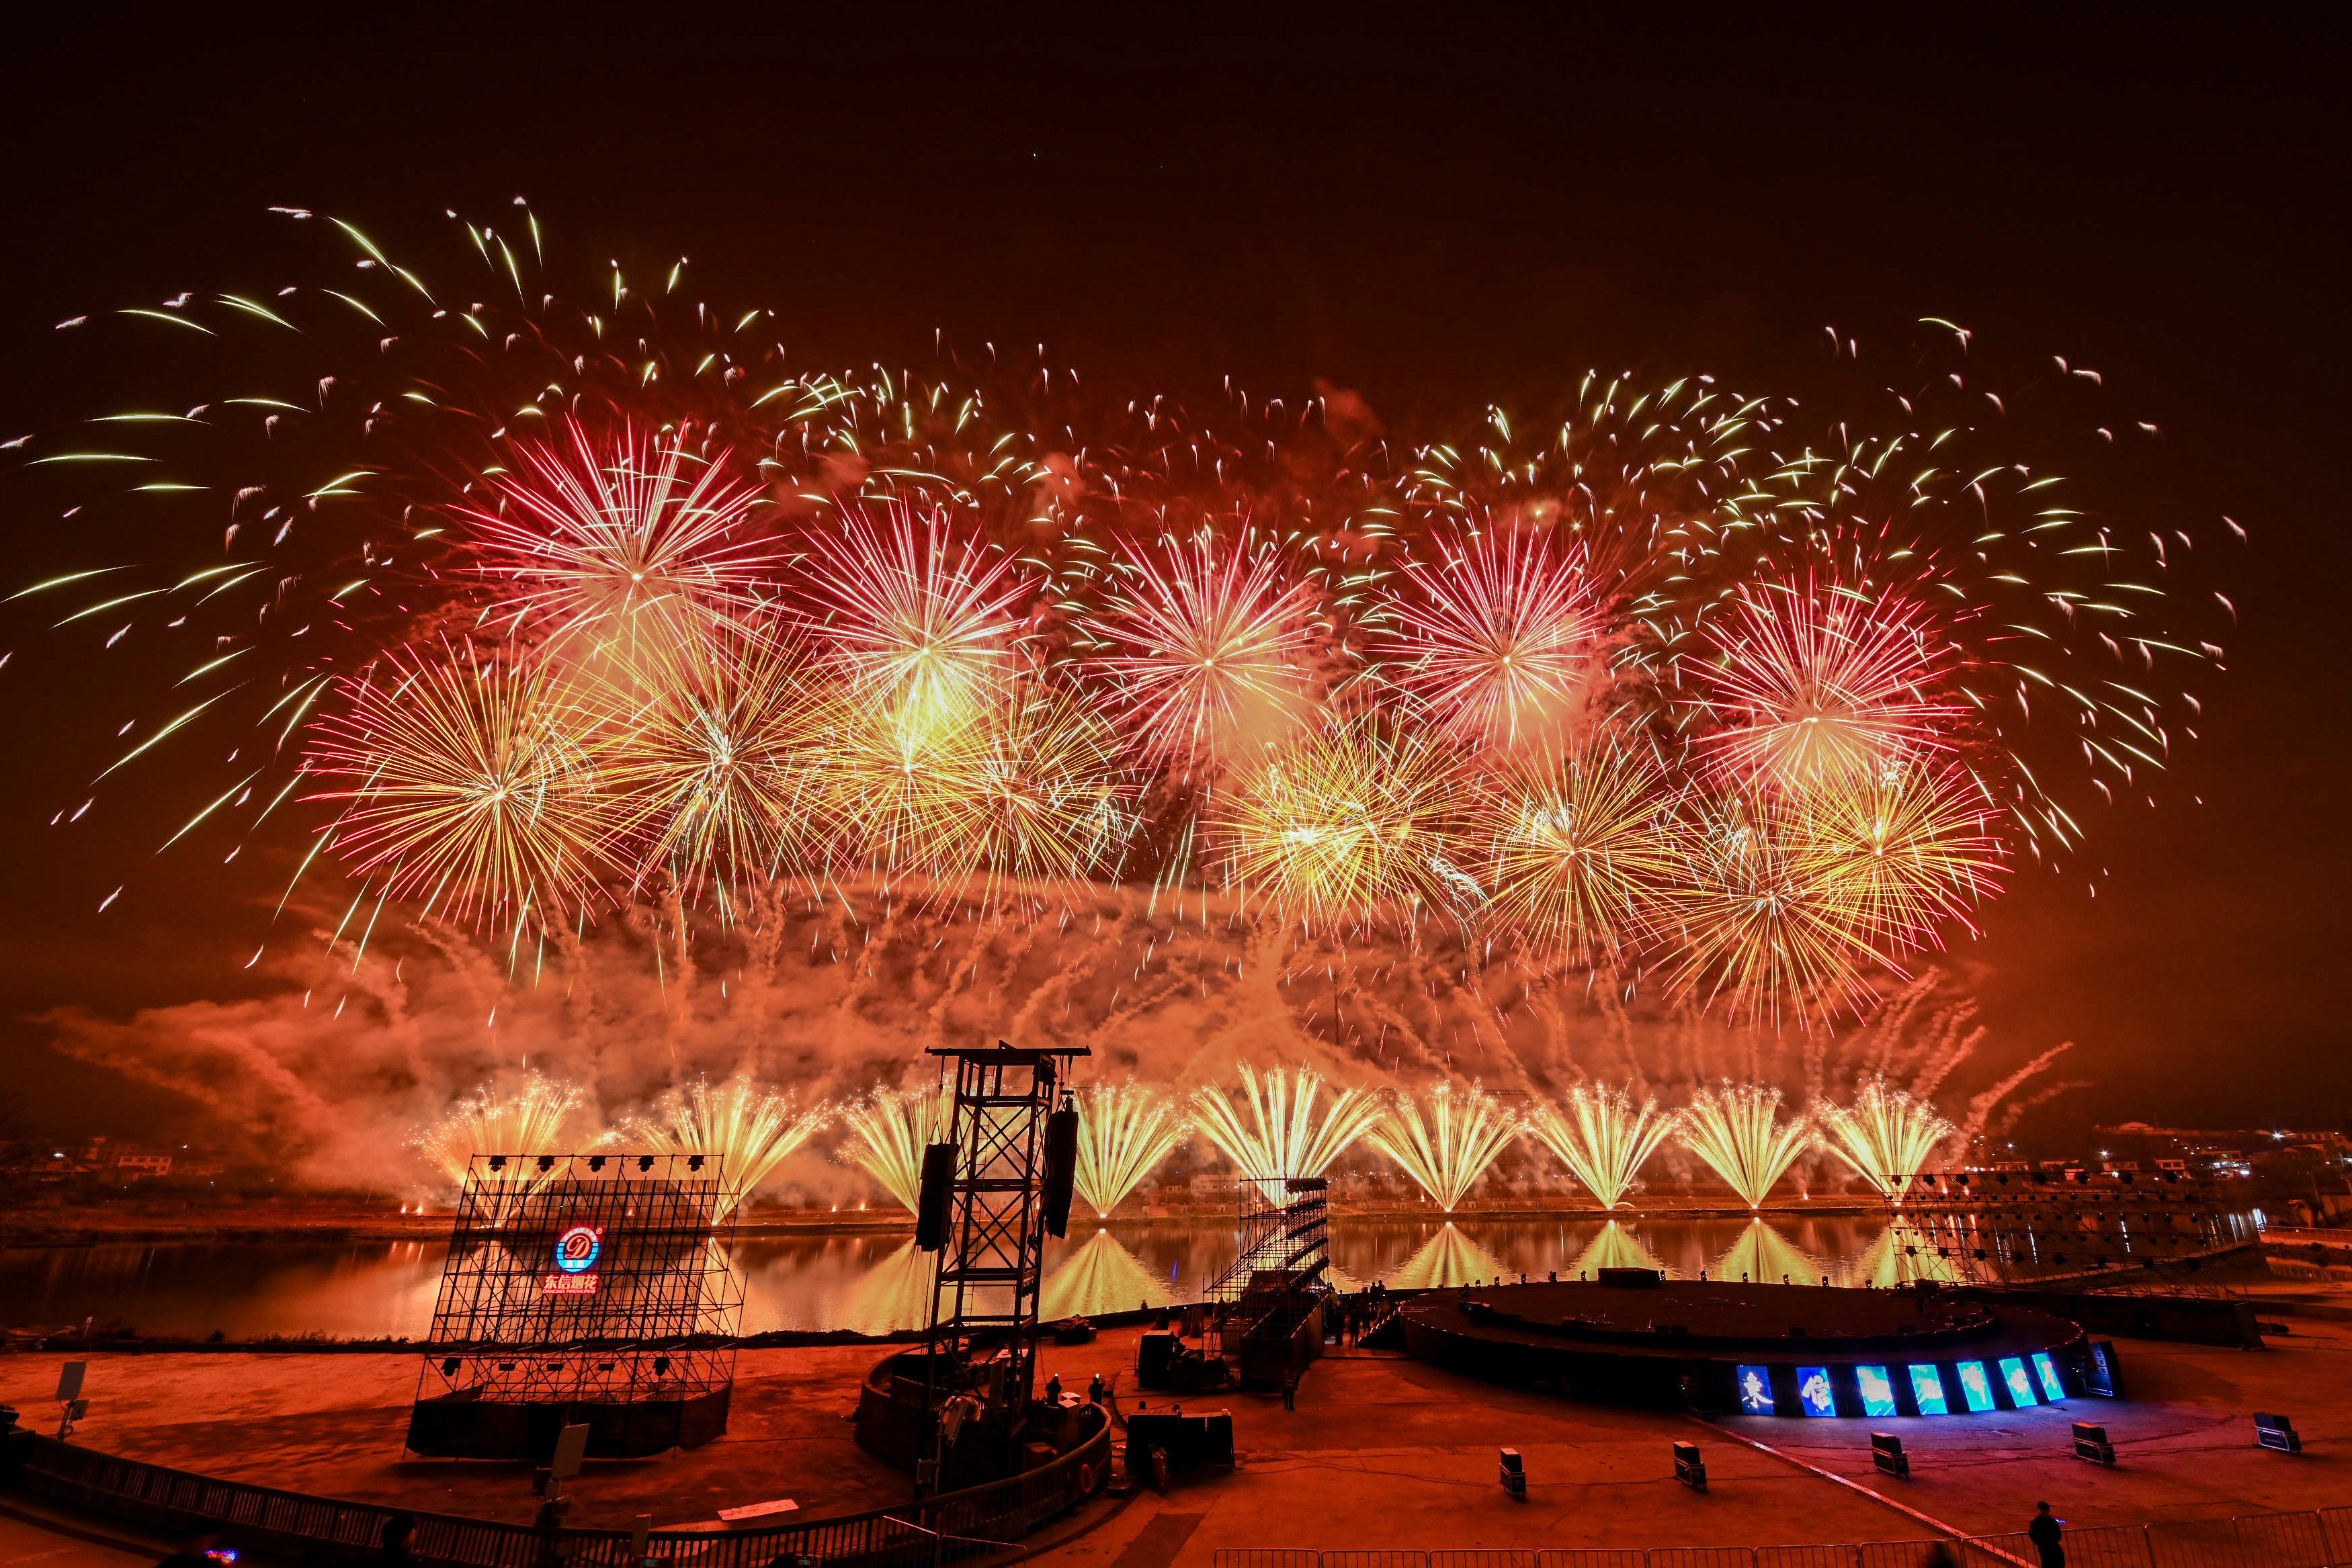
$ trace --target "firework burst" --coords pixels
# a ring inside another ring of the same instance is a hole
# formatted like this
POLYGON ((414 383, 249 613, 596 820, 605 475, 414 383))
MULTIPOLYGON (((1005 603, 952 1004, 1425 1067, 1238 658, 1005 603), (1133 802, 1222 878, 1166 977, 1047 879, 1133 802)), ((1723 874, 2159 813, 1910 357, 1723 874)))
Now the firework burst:
POLYGON ((560 642, 580 635, 609 647, 690 643, 713 619, 755 604, 775 559, 767 540, 752 536, 747 517, 761 497, 758 487, 727 477, 730 454, 702 458, 624 425, 603 437, 567 419, 563 444, 516 442, 512 467, 489 476, 499 504, 493 510, 462 506, 450 509, 467 527, 475 572, 497 585, 484 615, 560 642))
POLYGON ((1423 1098, 1396 1095, 1364 1140, 1400 1166, 1449 1215, 1519 1132, 1519 1121, 1495 1098, 1474 1086, 1464 1090, 1441 1081, 1423 1098))
POLYGON ((519 1091, 506 1095, 487 1085, 460 1102, 443 1121, 416 1138, 415 1146, 454 1184, 462 1183, 476 1154, 494 1154, 526 1156, 572 1152, 564 1143, 565 1130, 585 1101, 581 1088, 554 1082, 535 1072, 527 1074, 519 1091))
POLYGON ((1675 1131, 1680 1142, 1712 1168, 1751 1209, 1759 1207, 1770 1190, 1805 1147, 1811 1132, 1801 1118, 1782 1124, 1777 1119, 1781 1102, 1780 1091, 1766 1085, 1726 1083, 1716 1089, 1700 1089, 1680 1117, 1675 1131))
POLYGON ((1554 743, 1572 731, 1602 665, 1601 642, 1606 624, 1580 549, 1561 554, 1539 532, 1492 529, 1464 541, 1442 541, 1434 560, 1408 560, 1402 569, 1415 591, 1398 606, 1395 653, 1404 664, 1402 682, 1429 704, 1448 737, 1475 745, 1513 747, 1531 742, 1554 743))
POLYGON ((1010 559, 989 552, 944 509, 896 502, 850 514, 838 533, 813 533, 802 569, 815 606, 816 637, 833 651, 856 701, 884 715, 911 745, 929 744, 969 727, 988 698, 1008 685, 1014 672, 1013 646, 1021 626, 1016 608, 1031 591, 1010 559))
POLYGON ((1571 1090, 1564 1104, 1539 1104, 1528 1120, 1527 1128, 1560 1160, 1604 1208, 1613 1209, 1635 1189, 1641 1169, 1659 1145, 1677 1127, 1677 1115, 1661 1112, 1653 1100, 1635 1101, 1622 1089, 1578 1085, 1571 1090))
POLYGON ((1340 724, 1240 773, 1212 804, 1211 831, 1227 881, 1266 905, 1311 926, 1402 917, 1432 908, 1459 911, 1480 896, 1475 882, 1454 863, 1448 825, 1460 809, 1460 757, 1420 731, 1369 716, 1340 724))
POLYGON ((446 645, 387 655, 365 674, 346 684, 341 705, 319 724, 308 765, 315 777, 341 784, 312 796, 339 807, 325 841, 363 878, 378 878, 383 894, 459 920, 516 923, 561 915, 593 898, 602 864, 591 814, 595 764, 583 743, 581 704, 548 666, 446 645))
POLYGON ((1915 1176, 1928 1167, 1936 1150, 1955 1130, 1925 1098, 1916 1098, 1875 1077, 1864 1081, 1850 1104, 1841 1106, 1826 1100, 1816 1100, 1812 1120, 1822 1134, 1820 1141, 1891 1202, 1900 1204, 1915 1176))
POLYGON ((664 662, 644 696, 625 688, 607 691, 615 740, 608 748, 601 783, 606 843, 617 863, 667 868, 689 899, 709 894, 724 915, 733 912, 734 889, 782 872, 803 875, 813 871, 810 822, 824 794, 824 775, 816 746, 825 726, 826 695, 804 648, 772 625, 729 622, 698 640, 686 656, 664 662))
POLYGON ((1804 581, 1745 588, 1731 613, 1709 624, 1709 653, 1684 666, 1707 712, 1720 727, 1702 742, 1728 776, 1799 789, 1868 778, 1916 750, 1950 750, 1949 729, 1963 709, 1938 693, 1958 655, 1948 636, 1916 602, 1890 592, 1869 593, 1832 582, 1804 581))
POLYGON ((1182 772, 1209 772, 1263 755, 1293 737, 1313 714, 1312 642, 1308 627, 1316 601, 1311 584, 1287 578, 1272 550, 1202 537, 1158 557, 1140 550, 1099 613, 1088 619, 1087 630, 1106 650, 1092 660, 1118 693, 1125 724, 1149 756, 1182 772))
POLYGON ((1666 779, 1647 747, 1603 739, 1560 758, 1522 758, 1486 782, 1474 799, 1471 841, 1484 846, 1488 923, 1517 933, 1531 948, 1575 967, 1598 967, 1643 945, 1658 918, 1660 901, 1675 883, 1666 779))
POLYGON ((1335 1089, 1318 1113, 1326 1085, 1320 1076, 1303 1069, 1271 1068, 1261 1075, 1243 1063, 1239 1095, 1212 1088, 1198 1091, 1192 1102, 1198 1130, 1232 1161, 1244 1178, 1265 1180, 1320 1176, 1341 1154, 1378 1124, 1384 1110, 1377 1096, 1354 1089, 1335 1089))

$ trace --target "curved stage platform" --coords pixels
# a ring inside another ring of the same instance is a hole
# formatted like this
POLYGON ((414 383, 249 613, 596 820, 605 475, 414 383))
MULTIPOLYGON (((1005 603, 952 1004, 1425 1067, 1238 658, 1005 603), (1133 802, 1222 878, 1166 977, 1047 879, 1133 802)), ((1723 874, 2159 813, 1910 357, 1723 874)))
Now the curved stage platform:
POLYGON ((2085 1336, 2076 1324, 2046 1313, 1957 1300, 1942 1292, 1662 1281, 1644 1270, 1601 1282, 1532 1283, 1428 1292, 1402 1309, 1406 1348, 1421 1360, 1490 1381, 1554 1386, 1563 1393, 1607 1400, 1794 1416, 1870 1416, 1963 1414, 2044 1404, 2080 1392, 2085 1336))

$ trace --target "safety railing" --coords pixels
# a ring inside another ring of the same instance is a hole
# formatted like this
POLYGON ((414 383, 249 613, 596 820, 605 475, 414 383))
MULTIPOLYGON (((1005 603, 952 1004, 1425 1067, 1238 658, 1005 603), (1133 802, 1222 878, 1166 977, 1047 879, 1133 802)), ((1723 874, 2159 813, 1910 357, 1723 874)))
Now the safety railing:
MULTIPOLYGON (((1852 1543, 1751 1546, 1504 1549, 1465 1551, 1265 1549, 1216 1550, 1213 1568, 1916 1568, 1957 1564, 1963 1568, 2030 1568, 2042 1559, 2024 1532, 1968 1538, 1852 1543)), ((2319 1511, 2066 1530, 2063 1538, 2069 1568, 2352 1568, 2352 1506, 2319 1511)))
MULTIPOLYGON (((15 1486, 44 1500, 175 1534, 197 1528, 218 1528, 230 1542, 305 1563, 340 1563, 373 1552, 388 1520, 405 1512, 417 1522, 410 1549, 422 1563, 459 1568, 628 1568, 634 1541, 630 1531, 539 1528, 307 1495, 166 1469, 26 1434, 11 1437, 15 1486)), ((705 1531, 656 1531, 646 1552, 684 1568, 761 1568, 780 1557, 803 1556, 869 1568, 902 1568, 989 1550, 1017 1539, 1098 1490, 1108 1479, 1115 1434, 1108 1416, 1097 1411, 1097 1429, 1077 1447, 1034 1470, 892 1509, 762 1528, 705 1531)))

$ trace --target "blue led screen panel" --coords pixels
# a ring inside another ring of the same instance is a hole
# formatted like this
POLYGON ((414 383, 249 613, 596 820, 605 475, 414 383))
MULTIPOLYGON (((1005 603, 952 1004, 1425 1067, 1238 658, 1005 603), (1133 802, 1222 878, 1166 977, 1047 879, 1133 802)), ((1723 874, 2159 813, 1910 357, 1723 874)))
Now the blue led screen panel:
POLYGON ((1896 1415, 1895 1389, 1886 1366, 1857 1365, 1855 1369, 1865 1416, 1874 1417, 1896 1415))
POLYGON ((2033 1368, 2038 1377, 2045 1398, 2053 1403, 2066 1399, 2064 1386, 2052 1356, 2046 1353, 2033 1353, 2031 1358, 2033 1368))
POLYGON ((1912 1365, 1907 1368, 1915 1402, 1922 1416, 1942 1416, 1949 1413, 1939 1369, 1934 1365, 1912 1365))
POLYGON ((1990 1377, 1984 1362, 1971 1361, 1958 1364, 1957 1368, 1966 1404, 1969 1411, 1977 1413, 1990 1411, 1995 1408, 1995 1401, 1990 1377))
POLYGON ((1772 1415, 1775 1407, 1769 1367, 1745 1364, 1738 1366, 1737 1373, 1741 1411, 1745 1414, 1755 1415, 1772 1415))
POLYGON ((2040 1403, 2031 1376, 2021 1357, 2002 1358, 1999 1363, 2000 1373, 2013 1404, 2020 1408, 2026 1408, 2040 1403))
POLYGON ((1800 1404, 1805 1416, 1811 1417, 1833 1416, 1837 1414, 1833 1394, 1826 1368, 1800 1366, 1797 1370, 1800 1404))

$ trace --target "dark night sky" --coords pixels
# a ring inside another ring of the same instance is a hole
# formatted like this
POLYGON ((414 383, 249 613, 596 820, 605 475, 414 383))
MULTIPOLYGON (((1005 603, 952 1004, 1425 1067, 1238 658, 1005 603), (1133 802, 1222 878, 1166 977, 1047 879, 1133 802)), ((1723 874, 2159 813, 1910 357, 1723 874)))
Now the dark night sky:
MULTIPOLYGON (((2162 425, 2162 505, 2252 529, 2223 580, 2245 622, 2158 810, 2121 810, 2094 822, 2103 886, 2027 874, 1961 950, 2001 1037, 2022 1047, 2079 1040, 2074 1075, 2096 1078, 2051 1124, 2115 1117, 2334 1124, 2352 1115, 2346 1031, 2346 547, 2344 250, 2346 41, 2331 12, 1943 7, 1903 19, 1626 6, 1646 25, 1537 9, 1301 10, 1296 32, 1269 26, 1281 9, 1007 11, 970 27, 923 9, 775 7, 748 26, 700 7, 643 7, 625 16, 538 6, 506 23, 337 7, 262 24, 205 12, 59 8, 11 36, 0 93, 9 235, 0 257, 0 439, 135 394, 60 355, 52 322, 193 287, 274 284, 288 253, 266 205, 298 204, 424 233, 446 205, 490 214, 524 191, 559 244, 647 263, 686 253, 712 297, 781 302, 810 358, 841 363, 926 359, 932 341, 1045 343, 1053 359, 1137 383, 1301 393, 1317 375, 1360 389, 1381 410, 1444 415, 1551 396, 1588 367, 1717 374, 1761 390, 1819 361, 1823 323, 1865 335, 1943 315, 2013 351, 2098 366, 2119 409, 2162 425)), ((122 705, 12 620, 0 629, 16 763, 0 784, 0 1069, 60 1131, 142 1123, 153 1102, 50 1056, 30 1015, 68 1001, 113 1011, 231 992, 264 915, 237 902, 268 880, 151 871, 136 808, 74 837, 45 824, 88 791, 87 713, 122 705)), ((84 564, 88 544, 0 493, 10 583, 84 564)))

